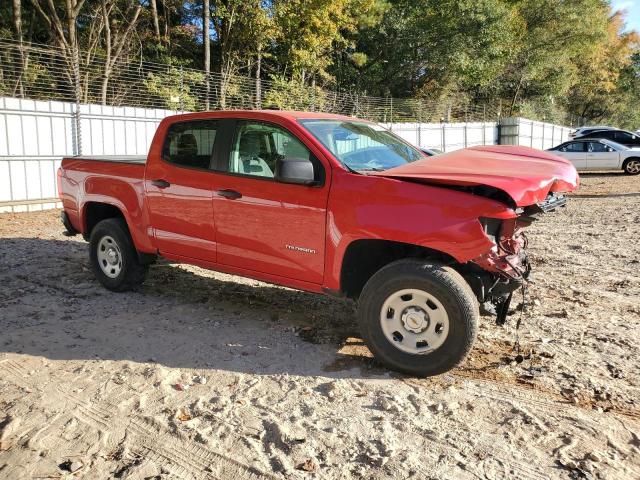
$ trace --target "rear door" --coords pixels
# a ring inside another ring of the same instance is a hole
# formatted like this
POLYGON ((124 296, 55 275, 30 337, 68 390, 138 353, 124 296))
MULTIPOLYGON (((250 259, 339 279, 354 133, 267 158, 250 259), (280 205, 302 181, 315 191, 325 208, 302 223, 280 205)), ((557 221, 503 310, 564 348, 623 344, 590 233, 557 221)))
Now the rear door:
POLYGON ((587 168, 587 159, 586 142, 568 142, 562 146, 558 149, 558 153, 563 157, 571 161, 576 169, 583 169, 587 168))
POLYGON ((213 198, 218 250, 218 263, 234 267, 317 284, 322 284, 324 270, 326 208, 329 190, 328 169, 312 152, 313 147, 306 145, 293 133, 282 126, 260 121, 237 120, 228 157, 221 159, 215 181, 213 198), (276 163, 279 158, 304 159, 314 163, 319 185, 313 186, 281 183, 275 179, 276 163))
POLYGON ((160 253, 164 253, 216 262, 216 247, 212 195, 213 173, 211 169, 220 126, 220 120, 195 120, 171 124, 168 130, 159 159, 148 159, 145 175, 145 187, 151 227, 160 253))
POLYGON ((618 168, 619 164, 619 153, 611 147, 603 143, 596 141, 588 142, 587 163, 587 169, 605 169, 618 168))

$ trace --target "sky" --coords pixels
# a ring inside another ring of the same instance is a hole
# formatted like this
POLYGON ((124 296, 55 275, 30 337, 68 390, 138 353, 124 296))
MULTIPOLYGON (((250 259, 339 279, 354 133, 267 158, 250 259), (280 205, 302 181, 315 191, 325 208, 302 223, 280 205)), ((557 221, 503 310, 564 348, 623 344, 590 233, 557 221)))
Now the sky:
POLYGON ((640 33, 640 0, 614 0, 611 2, 614 10, 626 10, 627 13, 626 18, 626 31, 634 30, 640 33))

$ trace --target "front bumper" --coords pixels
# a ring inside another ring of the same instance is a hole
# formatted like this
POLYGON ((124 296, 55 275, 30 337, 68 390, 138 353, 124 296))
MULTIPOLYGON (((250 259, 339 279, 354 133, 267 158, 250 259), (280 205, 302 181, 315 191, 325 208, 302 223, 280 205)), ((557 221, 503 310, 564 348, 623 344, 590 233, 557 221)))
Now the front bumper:
POLYGON ((526 249, 528 241, 514 221, 513 225, 503 226, 499 239, 499 244, 486 253, 472 260, 465 277, 485 310, 495 312, 497 324, 505 324, 513 293, 519 289, 525 289, 527 283, 531 281, 531 268, 526 249))

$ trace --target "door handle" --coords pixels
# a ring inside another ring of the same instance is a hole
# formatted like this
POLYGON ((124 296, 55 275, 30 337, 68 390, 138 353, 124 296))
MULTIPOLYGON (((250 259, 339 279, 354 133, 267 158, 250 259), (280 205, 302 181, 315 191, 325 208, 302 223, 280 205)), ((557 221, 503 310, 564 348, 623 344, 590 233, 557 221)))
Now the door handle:
POLYGON ((217 195, 228 199, 234 200, 242 197, 241 193, 234 190, 228 189, 223 189, 215 192, 217 195))
POLYGON ((168 181, 161 179, 151 180, 152 185, 153 185, 161 189, 163 189, 168 187, 171 185, 168 181))

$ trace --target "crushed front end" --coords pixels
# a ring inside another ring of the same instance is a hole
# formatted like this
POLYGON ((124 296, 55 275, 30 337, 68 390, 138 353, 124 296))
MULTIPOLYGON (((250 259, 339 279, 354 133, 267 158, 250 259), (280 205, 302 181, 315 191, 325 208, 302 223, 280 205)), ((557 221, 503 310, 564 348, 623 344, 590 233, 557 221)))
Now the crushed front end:
POLYGON ((551 193, 543 202, 515 210, 516 216, 508 219, 484 218, 479 219, 485 234, 495 245, 487 252, 473 259, 464 266, 463 274, 474 291, 484 311, 490 313, 495 313, 497 324, 505 324, 513 293, 519 289, 526 290, 526 284, 532 280, 530 263, 527 254, 528 240, 523 230, 536 220, 540 214, 550 212, 565 206, 567 200, 564 196, 551 193))

